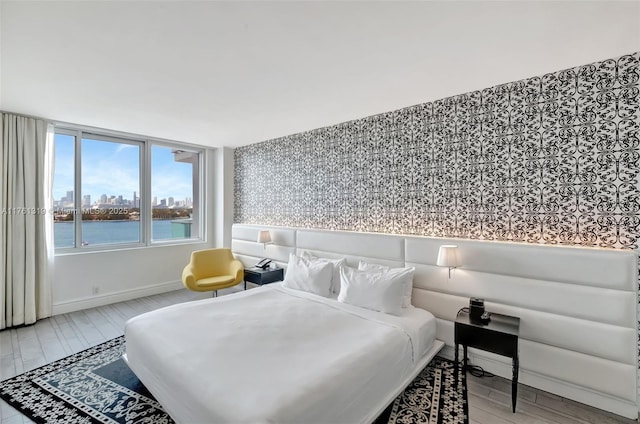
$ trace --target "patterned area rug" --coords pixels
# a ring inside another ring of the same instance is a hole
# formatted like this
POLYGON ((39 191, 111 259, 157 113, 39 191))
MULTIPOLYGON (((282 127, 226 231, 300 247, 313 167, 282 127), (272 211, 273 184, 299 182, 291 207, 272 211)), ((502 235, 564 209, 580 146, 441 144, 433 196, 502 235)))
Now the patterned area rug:
POLYGON ((459 366, 456 385, 456 376, 454 362, 436 356, 405 390, 376 420, 373 424, 416 424, 421 423, 436 424, 469 424, 466 378, 459 366))
MULTIPOLYGON (((121 357, 125 350, 124 336, 105 343, 4 381, 0 382, 0 397, 37 423, 65 424, 82 423, 141 423, 166 424, 174 422, 128 367, 121 357)), ((452 361, 436 357, 380 417, 376 420, 374 424, 449 423, 468 423, 466 380, 459 370, 459 384, 455 384, 454 366, 452 361)))

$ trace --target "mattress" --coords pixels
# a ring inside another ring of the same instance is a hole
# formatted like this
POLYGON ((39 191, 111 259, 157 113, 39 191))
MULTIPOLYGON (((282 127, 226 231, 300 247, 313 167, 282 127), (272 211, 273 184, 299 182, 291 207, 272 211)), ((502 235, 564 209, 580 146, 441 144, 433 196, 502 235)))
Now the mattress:
POLYGON ((363 309, 301 291, 286 289, 277 284, 221 297, 171 306, 132 318, 125 326, 127 358, 131 368, 177 423, 265 423, 272 422, 295 423, 355 423, 372 421, 371 411, 375 411, 416 372, 416 367, 435 339, 435 318, 428 311, 408 307, 400 317, 363 309))

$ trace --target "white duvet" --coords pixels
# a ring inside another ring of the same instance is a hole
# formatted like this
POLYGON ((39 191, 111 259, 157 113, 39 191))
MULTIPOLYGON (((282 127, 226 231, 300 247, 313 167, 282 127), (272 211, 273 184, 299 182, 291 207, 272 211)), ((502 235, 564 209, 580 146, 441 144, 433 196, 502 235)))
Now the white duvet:
POLYGON ((435 338, 435 319, 426 311, 410 307, 402 318, 370 311, 300 291, 287 289, 276 284, 218 298, 175 305, 131 318, 125 329, 128 363, 139 378, 178 423, 357 423, 373 421, 377 410, 414 370, 418 361, 435 338))

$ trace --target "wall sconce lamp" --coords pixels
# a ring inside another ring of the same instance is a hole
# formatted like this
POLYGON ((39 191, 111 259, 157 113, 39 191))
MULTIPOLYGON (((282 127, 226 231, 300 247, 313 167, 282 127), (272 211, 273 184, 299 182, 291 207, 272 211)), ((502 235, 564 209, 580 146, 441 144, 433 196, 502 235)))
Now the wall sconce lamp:
POLYGON ((458 267, 462 265, 460 261, 458 249, 457 245, 442 245, 439 249, 437 260, 437 265, 440 266, 449 268, 449 280, 451 276, 451 270, 458 267))
POLYGON ((266 244, 271 243, 271 238, 270 231, 268 230, 260 230, 258 234, 257 242, 259 243, 263 243, 264 249, 266 249, 266 244))

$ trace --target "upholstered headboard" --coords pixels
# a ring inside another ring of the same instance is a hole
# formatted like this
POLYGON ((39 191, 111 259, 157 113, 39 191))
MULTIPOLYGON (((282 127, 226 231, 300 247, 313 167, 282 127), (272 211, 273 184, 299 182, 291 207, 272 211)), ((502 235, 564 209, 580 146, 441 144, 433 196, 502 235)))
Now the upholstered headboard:
MULTIPOLYGON (((468 305, 469 297, 485 297, 487 310, 521 317, 520 338, 520 382, 632 418, 637 417, 638 324, 637 309, 637 256, 635 252, 571 247, 557 247, 510 243, 477 241, 259 226, 234 224, 232 234, 232 250, 248 267, 261 257, 270 257, 285 267, 290 252, 307 250, 324 257, 346 257, 349 264, 355 267, 360 259, 392 266, 412 266, 416 268, 412 304, 432 312, 437 318, 437 337, 449 346, 444 355, 453 357, 453 323, 458 309, 468 305), (463 265, 448 278, 448 270, 435 265, 439 247, 444 244, 458 244, 463 265), (258 230, 270 228, 274 243, 266 246, 256 243, 258 230)), ((470 348, 470 361, 508 379, 512 373, 509 359, 470 348)))

